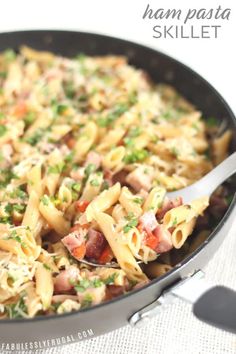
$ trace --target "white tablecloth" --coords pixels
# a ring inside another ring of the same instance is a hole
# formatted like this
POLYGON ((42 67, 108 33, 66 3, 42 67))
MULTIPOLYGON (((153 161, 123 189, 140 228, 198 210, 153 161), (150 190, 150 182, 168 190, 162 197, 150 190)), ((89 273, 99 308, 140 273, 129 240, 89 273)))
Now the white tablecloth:
MULTIPOLYGON (((212 327, 201 322, 195 318, 191 312, 191 306, 178 300, 175 304, 169 306, 162 314, 148 322, 147 326, 141 329, 133 329, 128 326, 99 337, 75 344, 69 345, 59 348, 53 348, 46 353, 48 354, 112 354, 183 354, 213 354, 236 353, 236 335, 231 334, 212 327)), ((214 257, 205 269, 207 279, 217 284, 225 285, 230 287, 236 289, 236 223, 235 223, 226 239, 214 257)))

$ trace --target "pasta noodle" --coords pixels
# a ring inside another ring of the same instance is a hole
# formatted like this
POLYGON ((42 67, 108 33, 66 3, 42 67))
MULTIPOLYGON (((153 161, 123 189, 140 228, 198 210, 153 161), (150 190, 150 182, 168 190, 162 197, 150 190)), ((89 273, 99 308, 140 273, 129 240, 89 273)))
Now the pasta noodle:
POLYGON ((53 227, 58 234, 63 235, 67 234, 70 228, 69 223, 64 217, 62 212, 55 207, 55 206, 49 198, 48 198, 45 194, 44 199, 42 199, 39 205, 39 210, 41 214, 48 223, 50 227, 53 227))
POLYGON ((187 238, 192 232, 196 222, 196 219, 194 218, 189 221, 184 223, 182 223, 176 227, 172 234, 172 242, 174 247, 178 249, 178 248, 182 247, 187 238))
POLYGON ((52 275, 50 270, 46 269, 42 263, 38 263, 37 266, 35 274, 36 282, 36 293, 41 299, 42 305, 44 310, 49 308, 50 305, 52 300, 53 290, 53 282, 52 275))
POLYGON ((86 210, 86 218, 88 222, 95 218, 94 217, 94 213, 97 212, 102 212, 107 210, 108 209, 117 202, 118 199, 120 194, 120 185, 121 184, 117 183, 115 185, 107 190, 104 191, 91 202, 86 210))
POLYGON ((103 213, 96 213, 95 218, 103 232, 114 253, 119 264, 126 274, 129 279, 141 281, 146 280, 146 276, 136 262, 134 257, 128 247, 122 244, 119 240, 119 236, 114 229, 114 221, 112 217, 107 214, 103 213))

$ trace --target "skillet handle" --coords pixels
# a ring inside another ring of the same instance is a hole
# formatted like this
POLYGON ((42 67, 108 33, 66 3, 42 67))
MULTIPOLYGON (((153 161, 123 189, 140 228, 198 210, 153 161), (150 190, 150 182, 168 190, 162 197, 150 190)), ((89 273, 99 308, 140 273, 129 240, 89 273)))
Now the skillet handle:
POLYGON ((173 285, 168 288, 153 302, 136 312, 129 318, 129 322, 132 327, 140 327, 149 319, 161 312, 165 307, 174 302, 176 298, 183 300, 193 305, 193 312, 197 318, 209 324, 221 329, 234 333, 236 333, 236 292, 223 286, 214 286, 204 280, 204 275, 203 271, 199 270, 189 277, 178 281, 173 285))
POLYGON ((209 324, 219 328, 236 334, 236 292, 226 287, 222 286, 216 286, 203 293, 197 300, 193 306, 193 312, 196 317, 201 320, 209 324))

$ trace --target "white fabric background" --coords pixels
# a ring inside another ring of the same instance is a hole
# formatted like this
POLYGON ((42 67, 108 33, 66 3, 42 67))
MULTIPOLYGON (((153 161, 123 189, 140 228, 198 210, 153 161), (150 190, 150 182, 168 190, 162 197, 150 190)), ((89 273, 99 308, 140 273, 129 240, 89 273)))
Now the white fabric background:
MULTIPOLYGON (((227 0, 221 1, 222 7, 229 7, 233 8, 231 20, 223 25, 222 34, 218 40, 156 40, 151 37, 151 24, 142 20, 142 15, 148 2, 155 8, 174 8, 205 7, 210 8, 219 6, 220 2, 200 0, 181 0, 177 2, 173 0, 121 0, 117 1, 113 0, 42 0, 37 2, 30 0, 9 0, 1 3, 1 14, 0 31, 27 29, 70 29, 103 33, 128 39, 148 45, 161 50, 175 57, 195 69, 213 84, 222 94, 236 113, 235 87, 236 75, 235 65, 236 59, 235 41, 236 25, 235 17, 236 5, 235 0, 227 0)), ((190 306, 180 301, 170 307, 162 314, 149 322, 145 328, 139 329, 132 329, 128 326, 103 336, 83 342, 59 348, 54 348, 46 352, 52 354, 163 354, 213 354, 236 353, 236 336, 213 328, 202 323, 193 317, 190 306)), ((206 268, 206 278, 218 284, 224 284, 236 289, 236 245, 235 224, 225 242, 206 268)))

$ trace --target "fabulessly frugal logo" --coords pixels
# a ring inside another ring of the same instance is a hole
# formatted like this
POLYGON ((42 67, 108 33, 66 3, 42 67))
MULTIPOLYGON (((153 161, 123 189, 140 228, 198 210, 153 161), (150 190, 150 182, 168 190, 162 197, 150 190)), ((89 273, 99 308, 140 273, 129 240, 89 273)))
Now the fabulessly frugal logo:
POLYGON ((62 337, 53 338, 47 339, 40 341, 35 341, 16 343, 1 343, 0 346, 0 352, 1 354, 12 353, 16 354, 17 353, 41 353, 43 349, 49 348, 53 347, 67 344, 91 338, 95 335, 92 329, 88 329, 86 330, 80 331, 75 334, 66 335, 62 337))
POLYGON ((230 19, 232 10, 229 8, 224 8, 220 6, 213 8, 193 8, 183 9, 175 8, 171 9, 161 8, 154 8, 148 4, 147 5, 142 16, 143 20, 152 25, 152 37, 155 38, 175 39, 179 38, 186 39, 204 39, 219 38, 223 27, 230 19))

